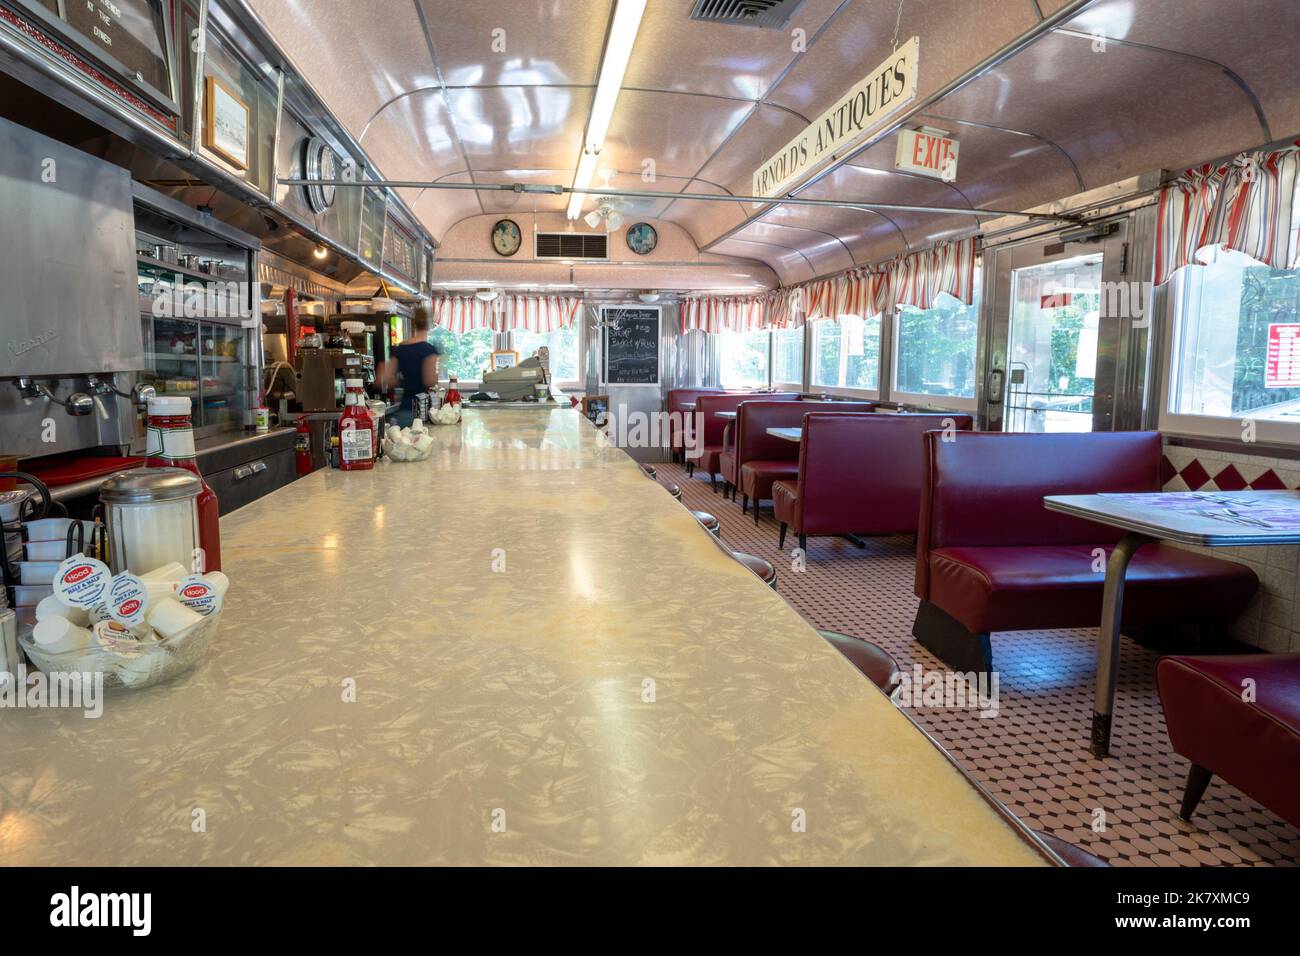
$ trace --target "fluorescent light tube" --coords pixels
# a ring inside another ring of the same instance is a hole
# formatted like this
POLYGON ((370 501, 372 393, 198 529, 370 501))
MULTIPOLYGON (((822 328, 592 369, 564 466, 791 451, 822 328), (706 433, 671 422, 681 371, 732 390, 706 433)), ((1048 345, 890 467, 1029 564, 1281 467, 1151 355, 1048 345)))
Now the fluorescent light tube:
MULTIPOLYGON (((574 182, 574 189, 583 189, 589 186, 596 169, 597 158, 608 130, 646 4, 646 0, 618 0, 613 20, 602 59, 599 77, 583 146, 583 153, 574 182)), ((583 200, 583 193, 575 192, 571 196, 567 214, 569 219, 577 219, 583 200)))

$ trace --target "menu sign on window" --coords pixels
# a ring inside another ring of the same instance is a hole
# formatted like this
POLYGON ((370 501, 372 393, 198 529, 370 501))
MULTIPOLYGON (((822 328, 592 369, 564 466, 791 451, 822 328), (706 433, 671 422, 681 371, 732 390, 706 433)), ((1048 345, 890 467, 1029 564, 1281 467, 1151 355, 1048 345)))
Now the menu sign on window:
POLYGON ((1277 323, 1269 325, 1269 332, 1265 374, 1265 388, 1285 388, 1300 387, 1300 323, 1277 323))
MULTIPOLYGON (((164 0, 64 0, 62 19, 75 33, 68 38, 126 78, 149 87, 170 101, 172 96, 167 40, 167 26, 164 0)), ((38 9, 58 32, 58 4, 36 0, 26 0, 27 5, 38 9)))

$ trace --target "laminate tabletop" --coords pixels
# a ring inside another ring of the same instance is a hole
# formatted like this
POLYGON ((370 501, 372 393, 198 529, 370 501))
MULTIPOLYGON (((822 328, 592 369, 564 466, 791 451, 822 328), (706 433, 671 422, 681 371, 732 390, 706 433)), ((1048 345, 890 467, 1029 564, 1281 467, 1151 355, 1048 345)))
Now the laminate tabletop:
POLYGON ((726 555, 686 510, 574 410, 543 407, 465 412, 462 426, 434 427, 435 453, 424 463, 381 462, 370 472, 317 471, 222 519, 222 564, 231 581, 219 632, 204 662, 170 682, 140 691, 108 691, 99 719, 60 709, 0 711, 0 862, 7 864, 1046 864, 1052 859, 987 801, 914 724, 757 577, 726 555))

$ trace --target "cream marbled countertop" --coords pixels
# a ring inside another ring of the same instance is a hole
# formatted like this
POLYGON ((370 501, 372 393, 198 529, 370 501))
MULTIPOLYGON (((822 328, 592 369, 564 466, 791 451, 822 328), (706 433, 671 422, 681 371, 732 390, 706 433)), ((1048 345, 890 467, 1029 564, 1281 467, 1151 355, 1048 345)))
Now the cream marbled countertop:
POLYGON ((101 719, 58 710, 0 710, 0 862, 7 864, 1036 864, 1044 858, 995 812, 929 741, 776 594, 721 552, 687 512, 571 409, 467 411, 462 427, 434 429, 439 449, 425 463, 382 463, 370 473, 317 472, 222 519, 223 565, 232 582, 220 633, 206 662, 170 683, 138 692, 109 692, 101 719))

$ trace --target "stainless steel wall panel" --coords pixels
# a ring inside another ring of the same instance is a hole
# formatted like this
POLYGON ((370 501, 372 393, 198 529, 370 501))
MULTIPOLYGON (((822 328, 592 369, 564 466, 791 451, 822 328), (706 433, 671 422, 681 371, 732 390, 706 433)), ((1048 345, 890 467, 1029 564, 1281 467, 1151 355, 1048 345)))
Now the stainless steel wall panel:
POLYGON ((8 121, 0 120, 0 285, 4 295, 0 313, 0 377, 55 376, 136 370, 143 368, 142 329, 139 321, 131 185, 127 171, 8 121))

